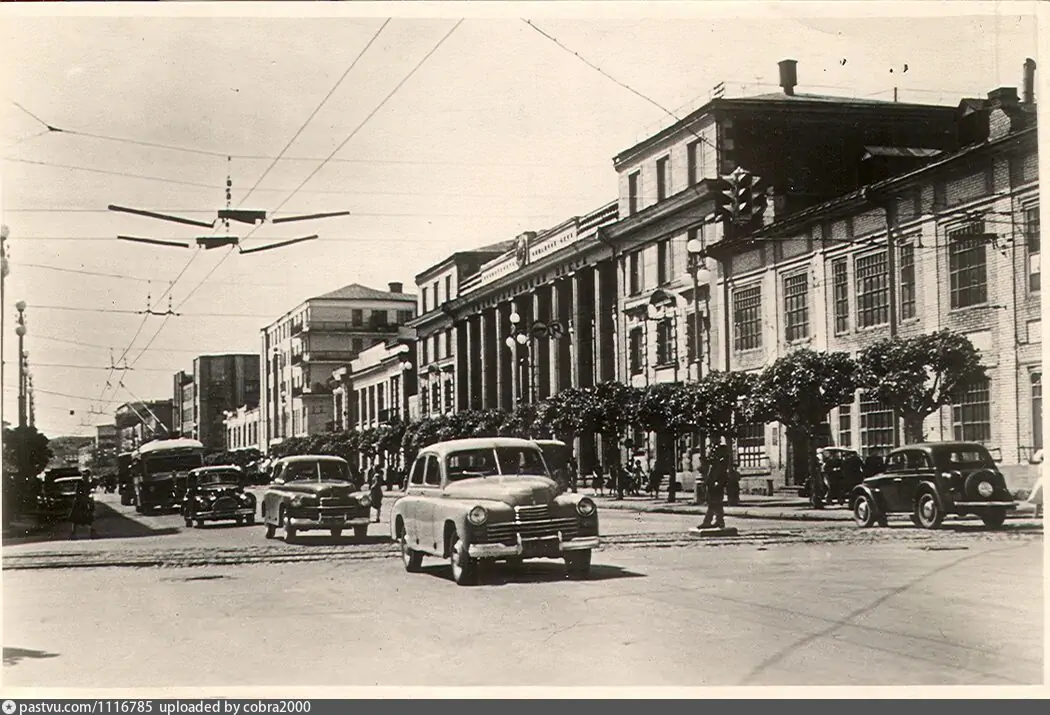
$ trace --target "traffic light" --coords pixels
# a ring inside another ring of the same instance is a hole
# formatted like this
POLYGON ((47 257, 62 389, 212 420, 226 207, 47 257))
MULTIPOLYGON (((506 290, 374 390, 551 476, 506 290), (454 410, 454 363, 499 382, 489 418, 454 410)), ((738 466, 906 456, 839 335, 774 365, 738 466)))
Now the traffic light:
POLYGON ((723 178, 718 180, 718 184, 715 193, 715 204, 714 217, 716 221, 722 221, 735 222, 737 202, 737 192, 735 184, 728 178, 723 178))
POLYGON ((766 208, 767 200, 759 177, 738 167, 732 173, 721 179, 715 197, 715 218, 740 226, 744 226, 761 217, 766 208))

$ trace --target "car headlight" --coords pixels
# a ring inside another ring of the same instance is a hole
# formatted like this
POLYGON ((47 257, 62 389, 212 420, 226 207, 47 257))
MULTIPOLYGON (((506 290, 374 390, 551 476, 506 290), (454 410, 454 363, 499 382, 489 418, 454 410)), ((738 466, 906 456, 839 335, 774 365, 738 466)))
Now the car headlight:
POLYGON ((577 502, 576 507, 577 511, 581 516, 586 517, 592 516, 596 511, 596 505, 590 498, 584 497, 577 502))
POLYGON ((487 512, 485 508, 479 505, 472 508, 468 513, 468 519, 470 523, 476 526, 480 526, 486 523, 487 519, 487 512))
POLYGON ((366 508, 371 506, 371 501, 370 497, 366 494, 367 495, 362 495, 359 499, 359 503, 362 507, 366 507, 366 508))
POLYGON ((311 507, 317 505, 317 500, 315 497, 307 496, 295 496, 292 501, 292 505, 298 507, 311 507))
POLYGON ((994 492, 994 487, 990 482, 986 481, 981 481, 978 485, 977 490, 980 495, 985 498, 988 498, 992 496, 994 492))

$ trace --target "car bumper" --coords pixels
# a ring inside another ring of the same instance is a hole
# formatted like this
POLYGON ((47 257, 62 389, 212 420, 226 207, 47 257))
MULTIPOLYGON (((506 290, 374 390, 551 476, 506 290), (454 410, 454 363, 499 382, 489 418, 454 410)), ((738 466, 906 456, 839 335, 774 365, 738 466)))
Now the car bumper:
POLYGON ((563 554, 567 552, 589 550, 600 547, 600 538, 596 536, 584 536, 565 541, 559 532, 557 535, 524 540, 518 535, 516 544, 472 544, 468 546, 468 553, 470 557, 479 559, 494 558, 510 558, 526 556, 533 552, 538 556, 563 554))
POLYGON ((255 508, 246 507, 233 510, 209 511, 197 512, 188 517, 195 520, 216 520, 235 519, 255 515, 255 508))
POLYGON ((294 527, 301 530, 342 528, 360 526, 366 526, 372 522, 369 516, 353 516, 353 517, 338 515, 339 516, 302 517, 290 516, 286 519, 289 524, 294 527))
POLYGON ((962 509, 1002 508, 1011 509, 1017 508, 1017 502, 1011 501, 954 501, 954 507, 962 509))

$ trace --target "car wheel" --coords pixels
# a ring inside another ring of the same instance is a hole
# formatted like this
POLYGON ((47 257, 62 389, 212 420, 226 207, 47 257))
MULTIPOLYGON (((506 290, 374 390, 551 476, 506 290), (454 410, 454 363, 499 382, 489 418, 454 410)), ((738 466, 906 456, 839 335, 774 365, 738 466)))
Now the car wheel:
POLYGON ((944 515, 933 493, 929 491, 925 491, 919 495, 918 499, 915 506, 915 516, 920 526, 927 529, 935 529, 939 527, 943 521, 944 515))
POLYGON ((276 532, 276 525, 269 523, 266 524, 265 539, 274 539, 276 532))
POLYGON ((203 520, 197 520, 196 525, 197 528, 202 528, 204 525, 205 521, 203 520))
POLYGON ((399 542, 403 563, 406 571, 410 573, 414 573, 421 570, 423 554, 410 548, 407 541, 407 536, 403 530, 399 537, 399 542))
POLYGON ((291 543, 297 537, 297 530, 295 526, 291 525, 289 517, 285 514, 284 514, 282 519, 284 524, 285 538, 286 543, 291 543))
POLYGON ((250 525, 254 525, 255 521, 255 517, 253 514, 245 517, 245 524, 250 525))
POLYGON ((855 499, 852 509, 854 519, 856 524, 862 528, 869 528, 873 526, 878 519, 878 508, 873 498, 868 494, 861 494, 855 499))
POLYGON ((343 529, 339 528, 331 528, 330 531, 330 536, 335 538, 341 537, 343 529))
POLYGON ((989 511, 982 513, 980 517, 985 526, 989 528, 999 528, 1004 524, 1006 517, 1006 511, 1002 509, 996 509, 998 510, 989 511))
POLYGON ((360 540, 365 540, 367 537, 367 525, 360 525, 354 527, 354 533, 355 539, 360 540))
POLYGON ((591 563, 592 551, 588 550, 569 552, 565 554, 566 575, 571 579, 585 579, 589 575, 591 563))
POLYGON ((460 540, 457 534, 453 534, 449 550, 450 552, 450 563, 453 579, 456 584, 461 586, 470 585, 475 583, 477 574, 477 563, 469 555, 459 548, 460 544, 460 540))

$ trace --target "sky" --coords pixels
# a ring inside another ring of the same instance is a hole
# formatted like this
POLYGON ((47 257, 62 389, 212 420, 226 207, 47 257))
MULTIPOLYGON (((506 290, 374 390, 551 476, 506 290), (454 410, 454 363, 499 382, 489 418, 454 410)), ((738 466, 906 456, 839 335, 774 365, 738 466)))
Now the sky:
POLYGON ((0 8, 0 40, 10 61, 0 73, 1 215, 10 232, 4 302, 4 420, 17 421, 17 347, 14 302, 26 301, 26 345, 34 383, 37 427, 48 435, 91 434, 123 401, 171 398, 173 373, 191 369, 195 355, 259 351, 259 330, 306 299, 354 282, 382 289, 395 280, 414 292, 414 276, 454 252, 508 239, 525 230, 541 230, 616 200, 613 156, 702 104, 720 81, 730 97, 777 91, 779 59, 798 60, 798 91, 891 99, 953 106, 1000 86, 1020 87, 1024 59, 1038 56, 1035 4, 908 3, 908 18, 899 5, 864 3, 862 18, 843 5, 678 3, 670 6, 596 2, 581 6, 519 3, 412 7, 402 3, 361 8, 296 3, 295 11, 246 3, 215 3, 212 7, 0 8), (208 230, 106 211, 111 203, 209 220, 224 204, 227 175, 233 183, 232 206, 288 214, 350 210, 348 217, 238 231, 246 247, 317 232, 321 239, 254 255, 125 243, 117 233, 191 242, 208 230))

